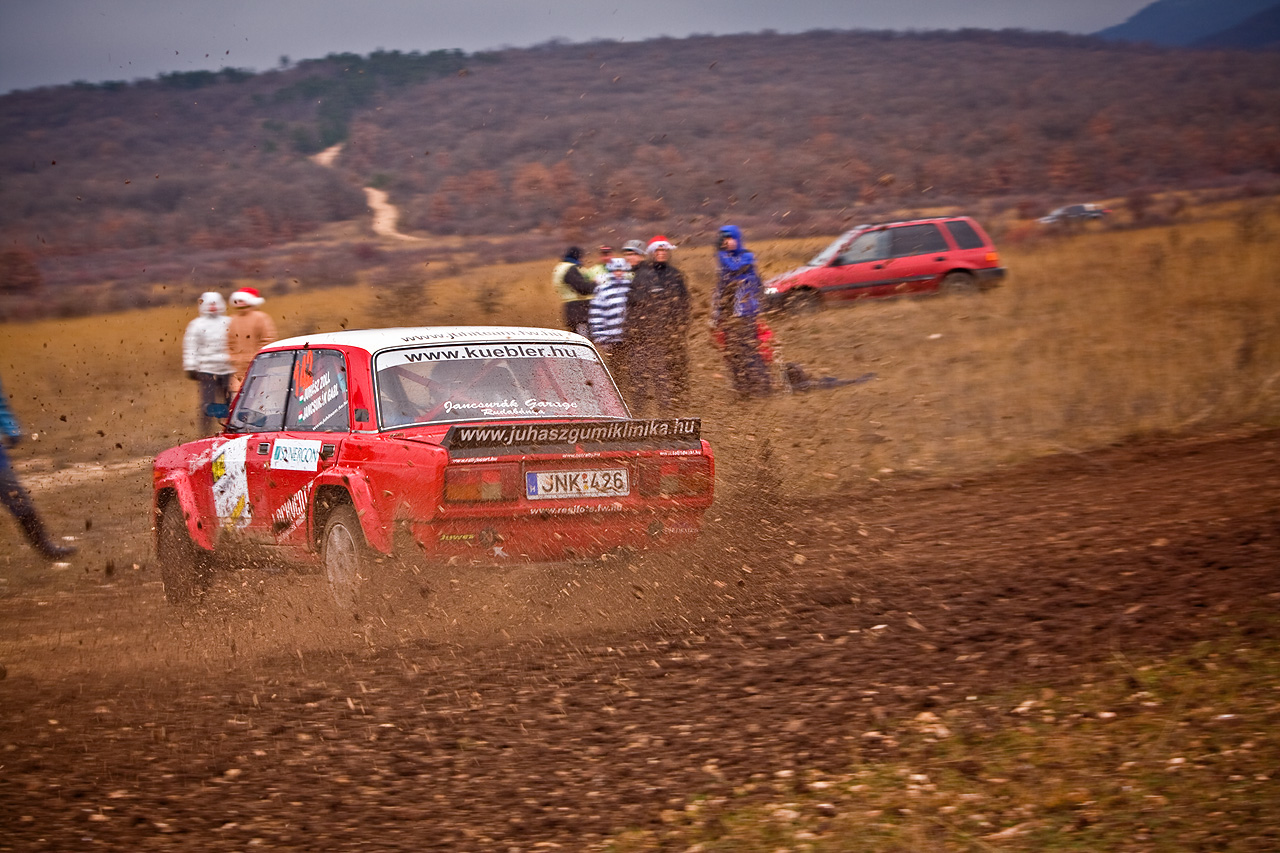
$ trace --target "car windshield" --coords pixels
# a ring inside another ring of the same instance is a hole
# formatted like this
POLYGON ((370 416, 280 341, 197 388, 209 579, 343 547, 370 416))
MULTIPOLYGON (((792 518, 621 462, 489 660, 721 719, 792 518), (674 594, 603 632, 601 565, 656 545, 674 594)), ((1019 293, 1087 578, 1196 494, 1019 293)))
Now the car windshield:
POLYGON ((519 418, 629 418, 625 404, 595 350, 585 345, 558 343, 495 343, 429 346, 382 351, 374 357, 374 374, 378 399, 380 425, 385 428, 419 424, 519 418))
POLYGON ((840 253, 840 248, 845 245, 858 230, 855 227, 854 231, 847 231, 827 245, 828 246, 805 262, 804 266, 825 266, 831 262, 833 258, 840 253))
POLYGON ((859 232, 867 226, 860 226, 856 228, 846 232, 839 237, 806 263, 806 266, 816 267, 829 265, 859 232))

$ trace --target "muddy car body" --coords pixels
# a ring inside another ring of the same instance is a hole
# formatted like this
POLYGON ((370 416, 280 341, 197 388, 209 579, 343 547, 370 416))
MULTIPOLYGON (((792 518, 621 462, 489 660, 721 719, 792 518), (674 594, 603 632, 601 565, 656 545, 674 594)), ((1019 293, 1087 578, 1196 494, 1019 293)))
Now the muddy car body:
POLYGON ((258 353, 234 402, 223 434, 174 447, 157 456, 153 466, 156 545, 167 597, 177 603, 199 594, 209 581, 215 556, 247 553, 324 570, 338 603, 352 603, 361 585, 387 561, 483 564, 593 557, 621 549, 663 548, 693 540, 713 497, 714 461, 697 419, 634 420, 592 344, 580 336, 558 330, 510 327, 425 327, 316 334, 277 342, 258 353))

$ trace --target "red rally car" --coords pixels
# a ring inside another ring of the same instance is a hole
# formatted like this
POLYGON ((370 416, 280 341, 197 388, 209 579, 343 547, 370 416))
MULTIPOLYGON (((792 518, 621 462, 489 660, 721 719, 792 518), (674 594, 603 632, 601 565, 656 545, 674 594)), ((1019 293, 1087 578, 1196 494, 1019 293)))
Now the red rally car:
POLYGON ((399 561, 488 563, 594 557, 619 549, 663 548, 695 539, 713 498, 714 460, 697 418, 634 420, 595 348, 582 336, 551 329, 510 327, 422 327, 315 334, 276 342, 257 354, 231 407, 224 433, 161 452, 153 465, 155 541, 166 597, 177 604, 203 593, 221 554, 273 558, 323 569, 338 604, 355 608, 365 581, 399 561))

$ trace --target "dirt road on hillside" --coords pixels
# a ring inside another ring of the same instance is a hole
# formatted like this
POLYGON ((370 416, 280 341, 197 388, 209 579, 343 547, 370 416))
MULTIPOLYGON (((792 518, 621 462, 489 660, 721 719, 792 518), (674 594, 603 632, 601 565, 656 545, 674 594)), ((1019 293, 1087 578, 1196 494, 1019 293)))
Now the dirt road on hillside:
MULTIPOLYGON (((371 228, 378 236, 405 241, 420 241, 422 238, 402 233, 398 227, 399 209, 390 203, 388 192, 371 187, 363 187, 367 204, 372 215, 371 228)), ((327 168, 332 167, 344 148, 344 143, 337 143, 311 156, 312 161, 327 168)))
POLYGON ((890 746, 865 734, 907 725, 925 710, 941 716, 1019 683, 1072 684, 1113 658, 1177 652, 1203 636, 1272 631, 1280 600, 1280 432, 1195 437, 1056 458, 979 479, 897 485, 775 510, 727 501, 718 504, 706 538, 692 559, 512 571, 485 577, 444 577, 400 615, 376 625, 334 624, 321 615, 315 578, 253 571, 222 577, 201 610, 178 612, 166 607, 147 545, 145 472, 103 471, 101 483, 70 485, 36 496, 51 513, 85 518, 84 553, 71 569, 52 574, 0 529, 0 656, 9 671, 1 685, 0 849, 176 849, 585 850, 620 827, 660 828, 662 812, 693 795, 729 793, 756 774, 843 768, 854 750, 869 759, 890 746))
POLYGON ((380 236, 407 241, 418 241, 423 239, 400 232, 398 228, 399 210, 389 202, 389 196, 385 191, 371 187, 365 187, 364 191, 368 206, 373 215, 371 228, 380 236))

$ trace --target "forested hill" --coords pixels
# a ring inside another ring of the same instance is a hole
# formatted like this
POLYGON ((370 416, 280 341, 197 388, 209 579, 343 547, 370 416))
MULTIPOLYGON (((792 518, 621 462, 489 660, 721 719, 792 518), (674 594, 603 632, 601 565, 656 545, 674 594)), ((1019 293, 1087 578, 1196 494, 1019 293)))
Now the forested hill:
POLYGON ((1160 49, 1065 35, 978 31, 914 33, 816 31, 801 35, 766 34, 544 46, 480 55, 456 52, 336 55, 257 75, 239 71, 179 73, 136 83, 79 84, 0 96, 0 234, 6 246, 48 257, 132 248, 181 249, 280 245, 326 223, 366 216, 362 186, 382 187, 403 210, 402 228, 426 233, 509 234, 539 230, 556 237, 642 223, 689 231, 721 215, 793 229, 828 227, 891 207, 971 204, 998 199, 1057 199, 1230 182, 1271 181, 1280 170, 1280 54, 1160 49), (330 169, 308 157, 337 142, 345 146, 330 169))

